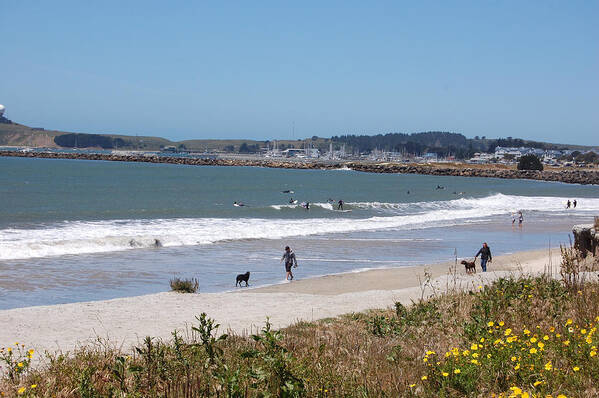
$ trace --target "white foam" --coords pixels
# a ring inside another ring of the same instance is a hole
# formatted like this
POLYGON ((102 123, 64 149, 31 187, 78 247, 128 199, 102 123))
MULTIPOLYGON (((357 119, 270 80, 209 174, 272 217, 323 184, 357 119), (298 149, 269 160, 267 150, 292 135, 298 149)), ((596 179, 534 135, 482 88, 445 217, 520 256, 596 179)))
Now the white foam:
MULTIPOLYGON (((529 197, 498 194, 482 198, 464 198, 448 201, 408 203, 383 203, 373 202, 348 204, 363 207, 392 209, 394 213, 363 218, 337 218, 279 219, 249 218, 238 219, 204 218, 134 220, 74 221, 57 223, 29 229, 0 229, 0 260, 19 259, 76 254, 96 253, 154 247, 157 239, 165 247, 208 244, 230 240, 259 239, 279 239, 288 237, 387 229, 406 229, 436 227, 443 225, 463 224, 468 221, 484 219, 499 215, 508 215, 518 210, 529 212, 533 211, 544 212, 552 216, 565 213, 564 204, 567 199, 552 197, 529 197)), ((599 211, 599 199, 587 198, 579 201, 585 210, 576 209, 577 213, 592 214, 599 211)), ((321 203, 315 205, 328 209, 331 204, 321 203)))

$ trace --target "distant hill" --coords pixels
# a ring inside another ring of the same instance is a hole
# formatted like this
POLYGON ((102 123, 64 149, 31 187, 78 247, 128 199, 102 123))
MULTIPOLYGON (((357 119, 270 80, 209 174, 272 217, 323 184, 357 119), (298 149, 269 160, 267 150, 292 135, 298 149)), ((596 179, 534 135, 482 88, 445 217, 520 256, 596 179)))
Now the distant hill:
POLYGON ((399 133, 380 134, 372 136, 368 135, 345 135, 331 137, 335 143, 344 143, 349 147, 361 153, 368 153, 375 150, 421 155, 425 153, 436 153, 441 156, 453 155, 457 158, 470 158, 475 152, 493 152, 497 146, 508 147, 527 147, 545 149, 588 149, 593 148, 577 145, 557 144, 525 140, 511 137, 492 139, 477 137, 470 139, 461 134, 449 132, 436 132, 426 132, 409 134, 399 133))
MULTIPOLYGON (((467 158, 476 152, 492 152, 498 146, 508 146, 517 147, 524 146, 547 149, 566 149, 584 150, 592 148, 586 146, 548 143, 524 140, 512 137, 493 139, 482 137, 468 138, 461 134, 449 132, 424 132, 412 134, 395 133, 372 135, 343 135, 330 138, 311 137, 306 139, 290 140, 277 140, 278 149, 312 147, 320 149, 321 153, 328 151, 331 144, 336 151, 344 145, 347 153, 368 153, 374 150, 398 152, 420 155, 432 151, 442 156, 452 155, 458 158, 467 158)), ((272 147, 272 142, 266 141, 236 139, 222 140, 215 139, 172 141, 161 137, 124 135, 116 134, 91 134, 34 128, 19 124, 2 117, 0 121, 0 146, 11 146, 81 148, 94 148, 155 151, 168 147, 196 151, 211 151, 235 153, 256 153, 268 146, 272 147)))

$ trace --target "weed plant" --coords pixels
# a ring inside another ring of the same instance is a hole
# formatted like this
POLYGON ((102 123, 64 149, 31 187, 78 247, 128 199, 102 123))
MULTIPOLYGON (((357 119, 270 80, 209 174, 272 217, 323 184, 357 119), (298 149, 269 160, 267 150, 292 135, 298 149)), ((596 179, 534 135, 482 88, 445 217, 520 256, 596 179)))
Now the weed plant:
POLYGON ((169 281, 170 286, 171 290, 176 292, 183 293, 196 293, 199 289, 199 283, 196 278, 186 279, 182 279, 175 277, 169 281))

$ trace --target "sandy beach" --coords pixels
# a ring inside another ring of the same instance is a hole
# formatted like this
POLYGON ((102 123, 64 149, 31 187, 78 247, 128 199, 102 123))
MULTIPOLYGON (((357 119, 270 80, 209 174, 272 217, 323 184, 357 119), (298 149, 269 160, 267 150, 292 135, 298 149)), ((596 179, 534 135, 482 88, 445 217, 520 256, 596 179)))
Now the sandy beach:
MULTIPOLYGON (((128 348, 142 340, 146 336, 169 339, 173 330, 187 331, 197 315, 204 312, 221 323, 221 331, 230 331, 240 334, 252 333, 260 329, 268 316, 274 327, 281 328, 299 321, 310 321, 375 308, 385 308, 397 301, 407 304, 422 297, 451 288, 470 289, 510 274, 524 273, 557 272, 560 262, 559 249, 529 251, 495 257, 486 274, 466 275, 462 265, 458 264, 457 272, 452 272, 453 262, 423 266, 373 270, 298 280, 289 283, 253 289, 242 289, 227 293, 183 294, 169 292, 110 300, 13 309, 0 311, 0 348, 19 342, 37 351, 68 352, 79 346, 102 340, 113 346, 128 348)), ((301 279, 301 268, 296 273, 301 279)))

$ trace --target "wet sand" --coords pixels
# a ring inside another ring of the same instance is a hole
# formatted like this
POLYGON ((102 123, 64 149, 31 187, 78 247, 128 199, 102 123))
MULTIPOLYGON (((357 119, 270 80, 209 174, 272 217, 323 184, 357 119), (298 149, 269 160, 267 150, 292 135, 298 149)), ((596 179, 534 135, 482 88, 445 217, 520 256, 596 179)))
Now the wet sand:
POLYGON ((0 348, 19 342, 38 351, 71 351, 77 346, 95 343, 102 338, 111 345, 127 349, 147 336, 169 339, 173 330, 187 331, 197 315, 204 312, 221 324, 221 331, 228 330, 239 334, 254 333, 262 327, 268 316, 274 327, 281 328, 301 320, 308 321, 376 308, 387 308, 397 301, 407 304, 421 297, 450 288, 470 289, 510 274, 551 272, 556 273, 559 268, 559 249, 530 251, 496 257, 488 268, 490 272, 467 276, 461 263, 456 269, 453 262, 426 266, 374 270, 299 280, 284 284, 254 289, 244 289, 227 293, 183 294, 170 292, 101 301, 21 308, 0 311, 0 348), (430 280, 424 273, 430 274, 430 280))

